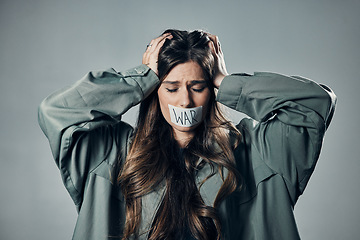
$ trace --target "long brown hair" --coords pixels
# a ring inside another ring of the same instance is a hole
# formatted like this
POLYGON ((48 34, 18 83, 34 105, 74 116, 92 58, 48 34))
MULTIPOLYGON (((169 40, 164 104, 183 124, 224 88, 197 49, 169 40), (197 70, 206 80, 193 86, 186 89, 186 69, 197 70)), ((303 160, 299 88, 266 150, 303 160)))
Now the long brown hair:
POLYGON ((215 90, 212 82, 214 65, 214 59, 208 46, 210 40, 206 33, 199 31, 192 32, 175 30, 168 30, 163 33, 171 32, 174 37, 170 40, 166 40, 160 51, 158 59, 158 71, 161 82, 171 70, 178 64, 193 61, 199 64, 203 70, 205 78, 211 93, 207 114, 203 122, 197 127, 195 136, 184 149, 180 149, 174 137, 172 128, 166 121, 162 115, 156 90, 141 103, 137 125, 129 152, 118 178, 126 203, 126 221, 122 239, 127 239, 132 235, 137 236, 141 219, 141 197, 154 190, 161 183, 165 183, 166 188, 164 197, 153 221, 149 234, 149 239, 178 239, 185 234, 190 234, 197 239, 221 239, 221 226, 217 210, 222 200, 239 188, 239 178, 235 165, 232 146, 229 136, 233 135, 240 139, 240 134, 234 126, 223 115, 218 104, 215 100, 215 90), (224 180, 214 202, 214 207, 207 206, 201 196, 195 180, 195 172, 202 166, 197 164, 200 157, 204 164, 210 164, 212 171, 204 182, 218 171, 224 180), (225 167, 228 171, 226 178, 222 174, 225 167))

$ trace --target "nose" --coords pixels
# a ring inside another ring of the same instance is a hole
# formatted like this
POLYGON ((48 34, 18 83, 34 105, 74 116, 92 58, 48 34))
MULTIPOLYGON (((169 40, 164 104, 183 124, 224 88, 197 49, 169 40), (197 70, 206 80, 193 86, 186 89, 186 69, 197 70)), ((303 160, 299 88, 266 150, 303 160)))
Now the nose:
POLYGON ((179 97, 179 102, 181 107, 186 108, 192 107, 193 102, 192 99, 190 91, 188 89, 184 89, 181 93, 179 97))

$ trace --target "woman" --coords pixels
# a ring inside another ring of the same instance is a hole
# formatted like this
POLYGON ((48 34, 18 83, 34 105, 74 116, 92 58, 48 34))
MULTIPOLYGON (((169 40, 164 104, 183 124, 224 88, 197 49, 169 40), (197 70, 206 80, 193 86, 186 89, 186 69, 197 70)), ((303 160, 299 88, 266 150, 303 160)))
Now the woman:
POLYGON ((219 41, 216 36, 200 31, 167 30, 163 35, 151 41, 144 54, 142 65, 123 72, 117 72, 113 69, 100 72, 91 72, 74 85, 51 95, 42 102, 39 109, 39 124, 49 140, 52 151, 65 185, 77 207, 79 213, 73 239, 300 239, 292 210, 298 198, 303 192, 318 159, 324 134, 333 114, 336 97, 330 89, 302 77, 289 77, 273 73, 237 74, 228 75, 219 41), (218 102, 252 117, 244 119, 235 127, 222 115, 218 102), (141 101, 140 110, 136 129, 121 121, 121 115, 141 101))

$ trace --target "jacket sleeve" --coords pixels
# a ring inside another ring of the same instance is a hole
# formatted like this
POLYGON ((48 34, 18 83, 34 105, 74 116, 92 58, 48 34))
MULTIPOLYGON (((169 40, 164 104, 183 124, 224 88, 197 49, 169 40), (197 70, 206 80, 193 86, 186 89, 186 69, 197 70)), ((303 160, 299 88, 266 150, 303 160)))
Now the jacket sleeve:
POLYGON ((131 134, 132 128, 121 121, 121 115, 133 106, 139 103, 153 91, 159 83, 158 76, 145 65, 141 65, 135 68, 119 73, 112 69, 106 71, 90 72, 73 85, 54 93, 45 99, 39 106, 38 118, 39 124, 49 141, 53 156, 60 171, 65 185, 78 208, 82 200, 87 175, 103 161, 105 160, 114 144, 114 138, 124 139, 131 134))
POLYGON ((291 77, 273 73, 257 73, 253 75, 243 74, 236 74, 225 77, 219 89, 217 100, 231 108, 246 114, 253 119, 245 119, 237 126, 244 128, 250 133, 252 146, 259 154, 268 167, 283 177, 294 205, 298 198, 303 192, 314 169, 319 156, 325 131, 329 125, 335 109, 336 97, 333 91, 324 85, 320 85, 308 79, 301 77, 291 77))

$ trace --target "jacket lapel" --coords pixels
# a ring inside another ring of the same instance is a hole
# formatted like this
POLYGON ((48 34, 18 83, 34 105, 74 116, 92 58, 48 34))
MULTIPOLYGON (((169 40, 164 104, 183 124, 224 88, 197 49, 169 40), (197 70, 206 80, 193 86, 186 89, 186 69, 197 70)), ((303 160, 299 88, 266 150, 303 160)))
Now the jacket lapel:
POLYGON ((153 221, 163 199, 166 187, 165 186, 165 182, 161 182, 155 189, 149 193, 142 197, 142 216, 141 223, 139 229, 139 238, 142 239, 147 239, 151 225, 153 221))

